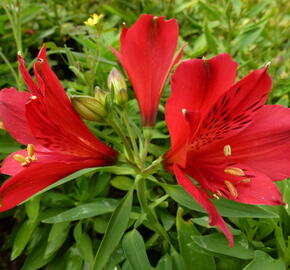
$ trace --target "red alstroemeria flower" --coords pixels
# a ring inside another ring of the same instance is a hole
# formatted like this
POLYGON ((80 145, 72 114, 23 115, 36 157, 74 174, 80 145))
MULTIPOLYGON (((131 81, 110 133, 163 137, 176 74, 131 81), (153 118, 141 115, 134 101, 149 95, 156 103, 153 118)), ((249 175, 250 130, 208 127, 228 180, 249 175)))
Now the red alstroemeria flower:
POLYGON ((39 53, 38 59, 34 66, 34 73, 37 81, 37 85, 26 70, 23 59, 19 57, 21 73, 30 92, 19 92, 13 88, 0 90, 0 118, 3 122, 5 128, 19 143, 27 145, 27 149, 14 152, 3 161, 1 173, 13 176, 0 187, 0 212, 10 209, 56 181, 76 171, 84 168, 108 165, 113 163, 117 157, 117 152, 104 144, 95 137, 84 124, 73 108, 57 77, 51 69, 46 58, 45 45, 39 53))
POLYGON ((237 65, 228 54, 221 54, 209 60, 194 59, 182 62, 171 77, 172 93, 166 104, 166 121, 171 137, 171 149, 165 154, 165 167, 175 175, 179 184, 183 186, 208 212, 210 216, 210 224, 218 226, 224 233, 232 246, 233 242, 232 234, 210 200, 209 198, 216 198, 223 197, 243 203, 254 204, 274 205, 283 204, 281 194, 273 181, 280 180, 290 176, 290 109, 277 105, 264 105, 271 87, 271 80, 267 72, 267 67, 254 71, 238 82, 234 84, 237 65), (193 178, 198 183, 197 187, 189 177, 193 178))
POLYGON ((167 20, 163 17, 158 18, 148 14, 143 14, 132 27, 128 29, 124 26, 120 38, 120 54, 112 48, 113 52, 117 57, 124 68, 132 84, 139 107, 143 126, 154 126, 156 119, 160 99, 164 85, 171 69, 180 59, 182 55, 183 47, 175 58, 174 55, 177 46, 178 34, 178 25, 176 19, 167 20))

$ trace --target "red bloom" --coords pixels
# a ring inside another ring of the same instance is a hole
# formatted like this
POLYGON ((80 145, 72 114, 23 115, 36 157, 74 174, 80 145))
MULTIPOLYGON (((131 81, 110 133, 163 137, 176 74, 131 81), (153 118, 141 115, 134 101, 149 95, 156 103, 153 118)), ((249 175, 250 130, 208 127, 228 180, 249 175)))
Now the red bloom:
POLYGON ((178 31, 178 25, 175 19, 166 21, 164 17, 156 17, 147 14, 141 16, 135 24, 129 29, 123 27, 120 39, 120 53, 112 49, 126 71, 133 86, 136 98, 138 102, 143 126, 154 126, 156 119, 159 103, 163 88, 171 68, 180 60, 182 53, 182 48, 176 57, 173 57, 177 47, 178 31))
POLYGON ((218 225, 233 246, 233 239, 230 231, 209 198, 220 196, 243 203, 272 205, 283 204, 281 195, 277 187, 273 182, 290 176, 290 109, 277 105, 264 105, 271 87, 271 80, 267 73, 267 67, 254 71, 234 85, 237 64, 226 54, 221 54, 209 60, 194 59, 182 62, 176 70, 171 81, 172 93, 166 104, 166 121, 170 133, 172 146, 165 156, 165 165, 176 177, 178 182, 209 212, 211 225, 218 225), (199 185, 199 189, 194 183, 188 176, 192 177, 199 185))
POLYGON ((25 67, 24 60, 19 56, 21 73, 30 91, 21 93, 13 88, 3 89, 0 93, 0 116, 5 128, 19 143, 27 145, 27 149, 18 151, 7 157, 2 164, 1 173, 12 175, 0 188, 0 212, 10 209, 56 181, 76 171, 84 168, 108 165, 116 160, 117 152, 102 143, 91 133, 74 110, 67 96, 58 79, 51 69, 46 58, 45 45, 39 53, 38 59, 34 66, 34 73, 37 80, 37 85, 32 79, 25 67))

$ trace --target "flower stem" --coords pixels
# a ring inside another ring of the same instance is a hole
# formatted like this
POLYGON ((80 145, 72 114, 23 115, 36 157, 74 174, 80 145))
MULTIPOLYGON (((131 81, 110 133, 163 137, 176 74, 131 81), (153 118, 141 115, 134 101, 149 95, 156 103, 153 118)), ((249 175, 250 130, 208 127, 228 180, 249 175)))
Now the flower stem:
POLYGON ((147 159, 148 150, 152 136, 152 130, 149 126, 149 129, 148 127, 144 127, 143 130, 144 142, 144 146, 143 150, 141 154, 141 160, 143 169, 145 167, 146 157, 147 159))
POLYGON ((158 234, 162 235, 167 242, 170 243, 170 240, 165 230, 159 222, 157 218, 153 208, 152 208, 148 205, 147 196, 146 180, 143 176, 139 175, 137 175, 135 180, 136 186, 137 196, 143 213, 145 214, 146 218, 150 224, 158 234))
MULTIPOLYGON (((12 1, 12 3, 9 1, 3 1, 2 6, 10 22, 16 46, 18 52, 22 52, 22 34, 20 13, 21 11, 21 1, 12 1)), ((23 87, 23 81, 19 70, 18 72, 18 77, 16 81, 18 89, 19 90, 21 91, 23 87)), ((2 55, 3 60, 6 62, 3 57, 2 55)))
POLYGON ((139 156, 139 152, 135 138, 136 138, 135 134, 130 124, 128 115, 126 111, 124 110, 123 109, 120 113, 123 120, 125 124, 128 131, 128 133, 132 147, 133 147, 134 156, 136 164, 139 166, 141 165, 141 161, 139 156))
POLYGON ((115 117, 110 117, 109 122, 108 122, 119 136, 121 137, 124 143, 125 148, 128 155, 128 157, 130 161, 134 161, 134 155, 130 146, 130 143, 129 143, 118 122, 117 120, 116 122, 116 115, 113 116, 115 117))

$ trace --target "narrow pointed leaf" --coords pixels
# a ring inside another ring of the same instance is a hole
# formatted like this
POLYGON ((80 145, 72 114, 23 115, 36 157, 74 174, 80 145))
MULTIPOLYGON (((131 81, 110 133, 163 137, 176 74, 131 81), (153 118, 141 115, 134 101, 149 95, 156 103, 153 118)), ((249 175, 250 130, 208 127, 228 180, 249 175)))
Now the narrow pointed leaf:
POLYGON ((95 270, 102 270, 107 263, 111 255, 119 243, 124 233, 127 228, 130 216, 132 205, 133 194, 133 190, 131 189, 120 203, 112 215, 106 230, 105 234, 97 252, 92 269, 95 270))
POLYGON ((122 246, 128 261, 133 269, 144 270, 149 270, 152 268, 149 261, 146 253, 145 244, 143 239, 141 235, 138 231, 134 229, 126 234, 123 239, 122 244, 122 246))

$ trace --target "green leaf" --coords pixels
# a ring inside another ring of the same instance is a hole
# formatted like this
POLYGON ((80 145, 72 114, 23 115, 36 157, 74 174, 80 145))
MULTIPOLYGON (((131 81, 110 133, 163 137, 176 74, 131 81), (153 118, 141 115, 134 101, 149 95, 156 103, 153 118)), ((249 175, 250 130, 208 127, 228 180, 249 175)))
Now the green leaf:
POLYGON ((127 228, 129 220, 132 207, 133 189, 131 189, 120 203, 116 209, 113 213, 110 220, 104 236, 97 252, 92 269, 95 270, 102 270, 108 261, 111 255, 119 243, 123 235, 127 228))
POLYGON ((82 270, 83 260, 77 247, 75 245, 70 248, 69 249, 66 255, 65 261, 66 265, 66 266, 65 270, 82 270))
POLYGON ((233 41, 232 48, 232 53, 234 54, 238 51, 243 49, 244 50, 248 48, 248 46, 255 42, 255 41, 261 34, 268 21, 268 19, 264 19, 258 23, 250 26, 247 26, 240 35, 238 35, 236 39, 233 41))
POLYGON ((190 54, 191 58, 193 58, 198 57, 202 55, 207 51, 208 47, 206 36, 203 34, 196 39, 193 45, 193 48, 191 52, 190 50, 190 54))
POLYGON ((224 235, 219 233, 216 233, 205 236, 193 236, 193 239, 196 244, 200 247, 206 250, 214 253, 221 254, 238 258, 246 260, 251 259, 254 257, 254 250, 248 246, 248 242, 244 239, 240 237, 235 237, 235 244, 233 248, 230 247, 228 242, 224 235))
POLYGON ((215 54, 217 54, 217 46, 218 46, 214 36, 212 33, 206 20, 205 19, 204 26, 204 32, 209 49, 215 54))
MULTIPOLYGON (((225 199, 218 200, 214 200, 213 202, 219 212, 222 216, 229 217, 239 217, 260 218, 276 218, 280 217, 275 213, 264 209, 262 207, 244 204, 229 200, 225 199)), ((181 205, 190 209, 201 212, 206 213, 206 212, 180 185, 173 185, 163 184, 163 186, 166 191, 170 196, 174 200, 181 205)))
POLYGON ((190 269, 194 265, 196 269, 211 270, 215 270, 216 268, 215 262, 213 256, 201 253, 200 251, 200 247, 194 244, 193 237, 200 234, 195 227, 190 221, 185 221, 182 216, 183 212, 182 208, 179 208, 177 213, 176 224, 180 252, 186 267, 186 269, 190 269))
POLYGON ((134 169, 130 167, 120 166, 108 166, 106 167, 88 168, 80 170, 62 179, 61 179, 53 184, 42 190, 23 202, 21 203, 24 203, 29 200, 41 194, 58 186, 68 182, 88 173, 97 172, 101 171, 104 172, 108 172, 120 175, 134 175, 135 173, 134 169))
POLYGON ((242 270, 261 270, 259 269, 268 270, 286 270, 286 268, 285 264, 281 258, 277 260, 274 259, 266 253, 262 251, 258 250, 256 250, 255 253, 255 257, 252 262, 251 262, 242 270))
POLYGON ((26 246, 37 224, 36 222, 31 222, 30 220, 26 220, 20 227, 17 232, 15 239, 13 243, 12 251, 11 256, 11 260, 13 260, 17 258, 22 252, 26 246))
POLYGON ((134 181, 130 178, 126 176, 115 176, 111 181, 111 185, 116 188, 122 190, 126 190, 124 191, 130 190, 134 183, 134 181))
POLYGON ((45 265, 53 259, 53 256, 46 258, 44 258, 44 254, 46 249, 46 244, 48 235, 48 231, 46 228, 39 231, 40 235, 39 234, 40 239, 37 245, 33 248, 25 262, 23 267, 22 270, 35 270, 39 269, 45 265))
POLYGON ((86 262, 90 265, 92 265, 94 259, 93 252, 93 248, 91 239, 87 233, 83 232, 82 231, 82 225, 83 224, 79 223, 75 226, 74 231, 74 237, 76 241, 76 245, 81 255, 85 262, 86 262))
MULTIPOLYGON (((1 139, 0 140, 0 152, 2 153, 9 154, 16 151, 21 149, 20 143, 19 145, 7 132, 2 132, 4 131, 0 130, 1 139)), ((1 66, 0 70, 2 68, 1 66)))
POLYGON ((27 215, 29 219, 32 223, 36 221, 38 217, 39 213, 40 199, 41 198, 37 197, 31 200, 26 203, 25 208, 27 215))
POLYGON ((110 213, 114 211, 118 204, 118 200, 114 199, 107 198, 98 198, 93 202, 84 204, 77 206, 74 208, 70 209, 51 217, 47 219, 42 220, 42 222, 47 223, 56 223, 69 221, 73 221, 87 218, 91 217, 105 214, 110 213))
POLYGON ((166 254, 165 256, 161 257, 161 258, 158 262, 156 269, 157 270, 173 270, 173 263, 172 259, 170 255, 166 254))
POLYGON ((44 257, 47 258, 49 257, 61 247, 67 238, 70 228, 70 223, 68 222, 61 222, 63 223, 59 223, 53 224, 50 232, 48 237, 47 244, 45 252, 44 257))
POLYGON ((149 270, 152 268, 149 261, 146 253, 145 244, 143 239, 141 235, 138 231, 134 229, 126 234, 123 239, 122 244, 123 249, 125 253, 125 255, 133 269, 144 270, 149 270))

